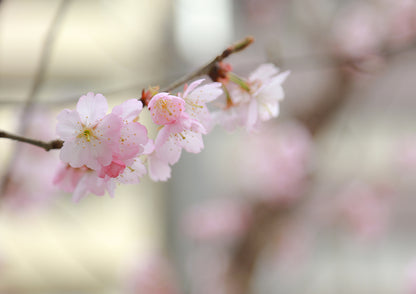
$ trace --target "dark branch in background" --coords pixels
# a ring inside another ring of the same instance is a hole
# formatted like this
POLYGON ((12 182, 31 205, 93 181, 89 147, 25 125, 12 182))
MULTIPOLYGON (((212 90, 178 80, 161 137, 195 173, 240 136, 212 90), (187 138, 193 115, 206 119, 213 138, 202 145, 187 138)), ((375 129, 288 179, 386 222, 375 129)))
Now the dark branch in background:
MULTIPOLYGON (((272 206, 263 202, 254 203, 252 213, 253 221, 249 229, 236 246, 232 254, 228 271, 228 294, 246 294, 251 293, 251 287, 254 274, 260 255, 273 239, 274 234, 281 234, 279 224, 295 213, 301 204, 299 201, 305 199, 304 195, 299 195, 299 200, 289 204, 272 206)), ((319 102, 312 108, 304 112, 300 113, 294 115, 310 132, 315 137, 319 134, 342 107, 342 106, 349 96, 350 90, 353 83, 353 76, 348 72, 339 67, 336 73, 337 77, 336 81, 327 91, 319 102)), ((313 179, 307 184, 313 184, 313 179)))
MULTIPOLYGON (((48 29, 39 60, 38 68, 34 78, 32 86, 29 92, 21 113, 19 122, 18 133, 22 135, 22 136, 13 135, 6 133, 14 137, 12 139, 32 144, 36 146, 40 145, 32 143, 35 142, 42 143, 42 142, 24 138, 27 132, 31 118, 31 113, 40 89, 45 80, 47 67, 49 62, 54 41, 56 37, 66 11, 70 0, 62 0, 48 29)), ((21 145, 17 143, 10 161, 5 170, 5 174, 0 185, 0 196, 5 194, 9 182, 12 175, 12 169, 18 159, 21 149, 21 145)), ((46 146, 48 143, 43 142, 46 146)))
MULTIPOLYGON (((232 253, 229 265, 227 278, 228 284, 228 294, 247 294, 252 292, 252 284, 260 254, 270 245, 270 240, 277 240, 272 236, 277 234, 279 240, 280 228, 280 224, 289 217, 293 216, 302 204, 298 202, 291 203, 290 205, 272 206, 262 202, 254 203, 252 212, 253 220, 251 225, 247 232, 238 243, 232 253)), ((354 82, 354 76, 344 68, 349 66, 354 69, 360 71, 366 71, 361 66, 362 59, 349 60, 335 56, 331 58, 322 56, 311 64, 330 66, 336 69, 335 74, 337 77, 335 81, 318 102, 311 108, 292 115, 301 122, 310 132, 314 137, 318 136, 329 123, 333 117, 337 115, 339 111, 347 100, 354 82)), ((407 46, 400 48, 389 49, 384 49, 380 55, 385 58, 390 58, 402 53, 404 53, 416 48, 416 43, 412 43, 407 46)), ((282 63, 291 68, 311 65, 310 61, 300 56, 299 58, 287 59, 282 60, 282 63)), ((307 185, 313 185, 313 176, 307 185)), ((303 200, 305 195, 300 195, 298 199, 303 200)), ((308 187, 304 190, 309 191, 308 187)))

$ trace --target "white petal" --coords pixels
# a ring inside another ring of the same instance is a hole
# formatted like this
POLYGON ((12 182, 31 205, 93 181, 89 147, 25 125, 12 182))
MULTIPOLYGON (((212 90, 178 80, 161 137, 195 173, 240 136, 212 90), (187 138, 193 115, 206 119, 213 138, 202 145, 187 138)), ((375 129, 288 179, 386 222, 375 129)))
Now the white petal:
POLYGON ((247 116, 246 127, 248 131, 252 131, 255 124, 256 124, 258 117, 258 104, 256 100, 254 99, 253 98, 249 105, 248 110, 247 116))
POLYGON ((113 108, 112 113, 117 115, 121 117, 123 120, 130 121, 136 120, 142 110, 143 106, 142 102, 137 99, 131 99, 124 101, 122 104, 118 105, 113 108))
POLYGON ((212 101, 216 99, 221 95, 223 94, 223 90, 221 88, 221 83, 211 83, 204 85, 196 89, 185 98, 193 102, 198 104, 203 103, 207 103, 212 101))
POLYGON ((94 95, 94 93, 90 92, 87 95, 81 96, 77 104, 77 112, 79 113, 81 121, 86 125, 92 124, 98 120, 106 115, 108 109, 108 105, 106 99, 102 94, 98 94, 94 95))
POLYGON ((148 158, 149 175, 153 181, 166 181, 171 175, 171 169, 168 163, 164 161, 159 159, 158 157, 154 155, 150 155, 148 158))
POLYGON ((80 121, 79 114, 75 111, 73 111, 66 109, 59 113, 57 117, 58 121, 56 129, 58 136, 65 141, 66 140, 70 140, 74 138, 81 132, 82 126, 80 121))
POLYGON ((250 81, 257 80, 265 81, 269 79, 271 77, 279 72, 279 70, 275 65, 271 63, 266 63, 268 64, 263 64, 261 65, 254 71, 250 74, 249 79, 250 81))

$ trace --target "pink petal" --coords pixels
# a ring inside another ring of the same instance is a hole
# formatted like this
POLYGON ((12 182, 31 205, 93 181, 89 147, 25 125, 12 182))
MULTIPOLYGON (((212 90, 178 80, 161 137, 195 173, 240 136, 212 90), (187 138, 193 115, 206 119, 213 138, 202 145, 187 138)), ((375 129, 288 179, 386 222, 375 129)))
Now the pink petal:
POLYGON ((200 133, 196 133, 191 131, 186 131, 182 132, 183 137, 181 145, 186 151, 193 153, 199 153, 204 147, 202 136, 200 133))
POLYGON ((149 108, 153 122, 158 125, 165 125, 174 123, 178 120, 181 115, 185 110, 185 101, 181 98, 171 95, 166 94, 168 93, 159 93, 152 98, 149 104, 149 108))
POLYGON ((190 93, 202 83, 205 79, 200 79, 198 80, 197 80, 191 83, 186 89, 182 96, 182 98, 186 99, 189 94, 190 93))
POLYGON ((254 99, 253 98, 249 105, 248 112, 247 116, 246 127, 248 131, 252 131, 255 124, 256 124, 258 117, 258 104, 256 100, 254 99))
POLYGON ((132 184, 139 183, 141 178, 145 175, 147 171, 146 168, 140 159, 135 159, 133 163, 130 165, 124 171, 117 179, 120 183, 128 184, 132 184))
POLYGON ((79 114, 81 120, 85 125, 89 125, 95 122, 106 115, 108 109, 108 105, 106 99, 102 94, 98 94, 94 95, 94 93, 90 92, 87 95, 81 96, 77 104, 77 111, 79 114))
POLYGON ((171 169, 169 165, 166 161, 159 159, 155 154, 148 156, 148 160, 149 174, 150 178, 155 181, 166 181, 171 175, 171 169))
MULTIPOLYGON (((180 143, 178 143, 175 136, 171 137, 170 137, 168 141, 163 145, 156 149, 155 152, 160 159, 172 165, 179 161, 181 154, 182 147, 181 147, 180 143)), ((176 137, 180 137, 179 133, 176 137)))
POLYGON ((268 63, 267 64, 263 64, 258 67, 255 71, 250 74, 249 79, 251 81, 258 80, 265 81, 267 80, 279 72, 279 70, 274 64, 268 63))
POLYGON ((137 120, 139 115, 142 110, 143 106, 142 102, 137 99, 131 99, 124 101, 122 104, 118 105, 113 108, 112 113, 117 115, 121 117, 123 120, 131 122, 137 120))
POLYGON ((144 126, 139 123, 134 122, 130 122, 124 124, 121 130, 120 143, 119 158, 125 160, 131 158, 140 154, 144 152, 144 147, 147 143, 149 139, 148 140, 147 134, 147 130, 144 126))
POLYGON ((68 140, 72 139, 78 135, 82 128, 80 121, 79 114, 75 111, 73 111, 66 109, 59 113, 57 118, 58 122, 56 128, 57 133, 60 138, 64 140, 68 140))
POLYGON ((118 159, 113 159, 113 161, 108 165, 101 168, 99 175, 100 178, 105 178, 105 176, 112 177, 110 178, 115 178, 117 177, 125 170, 126 166, 124 162, 118 159))
POLYGON ((221 95, 222 95, 223 91, 221 88, 221 83, 210 83, 205 85, 204 85, 196 89, 185 98, 186 99, 196 102, 197 104, 206 103, 210 102, 216 99, 221 95))

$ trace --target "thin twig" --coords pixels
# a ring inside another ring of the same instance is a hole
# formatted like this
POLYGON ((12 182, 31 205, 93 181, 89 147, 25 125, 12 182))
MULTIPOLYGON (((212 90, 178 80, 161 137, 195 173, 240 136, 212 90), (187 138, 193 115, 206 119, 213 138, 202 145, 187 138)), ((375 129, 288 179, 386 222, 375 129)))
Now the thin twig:
POLYGON ((233 45, 224 50, 221 54, 214 58, 212 61, 193 72, 180 78, 161 90, 161 92, 169 92, 186 83, 197 77, 208 74, 213 67, 219 62, 220 62, 232 54, 243 50, 251 44, 254 40, 254 37, 249 36, 239 41, 233 45))
POLYGON ((57 140, 53 140, 49 142, 46 142, 26 137, 20 136, 3 131, 0 131, 0 138, 6 138, 21 142, 27 143, 44 149, 47 151, 54 149, 58 149, 62 148, 63 144, 63 141, 58 139, 57 140))

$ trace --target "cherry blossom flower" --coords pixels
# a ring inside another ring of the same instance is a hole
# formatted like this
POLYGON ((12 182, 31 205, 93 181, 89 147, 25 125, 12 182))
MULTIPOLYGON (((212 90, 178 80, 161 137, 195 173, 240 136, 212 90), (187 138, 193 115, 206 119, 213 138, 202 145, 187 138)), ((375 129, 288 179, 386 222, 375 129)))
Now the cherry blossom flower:
POLYGON ((236 126, 244 125, 248 131, 253 131, 260 121, 266 121, 278 116, 279 112, 279 103, 284 97, 284 92, 281 84, 286 80, 290 72, 279 73, 279 69, 272 64, 262 64, 253 72, 250 75, 246 81, 231 74, 230 81, 237 82, 238 86, 234 86, 229 85, 229 96, 227 101, 227 105, 221 113, 216 115, 225 128, 232 129, 236 126))
POLYGON ((148 155, 149 176, 156 181, 160 180, 162 181, 167 180, 170 176, 170 166, 176 163, 180 157, 182 149, 192 153, 197 153, 201 151, 203 146, 202 134, 206 134, 206 129, 195 119, 190 117, 185 111, 185 102, 182 98, 164 93, 159 93, 153 97, 149 104, 149 109, 154 123, 163 126, 158 133, 155 142, 155 149, 153 153, 148 155))
POLYGON ((189 86, 185 86, 183 94, 177 95, 182 98, 186 103, 186 111, 190 117, 195 119, 199 122, 208 130, 212 128, 212 118, 206 104, 218 98, 223 92, 221 88, 221 83, 211 83, 200 86, 204 79, 200 79, 191 83, 189 86))
POLYGON ((142 103, 136 99, 130 99, 119 105, 114 107, 112 113, 119 115, 123 120, 123 124, 120 132, 119 145, 119 152, 113 156, 113 159, 109 166, 105 166, 101 168, 100 176, 106 175, 111 178, 118 178, 118 181, 133 183, 133 178, 135 178, 137 183, 141 177, 145 174, 145 166, 136 158, 141 155, 149 152, 148 148, 152 148, 153 144, 149 142, 149 140, 146 127, 137 122, 140 113, 142 109, 142 103), (132 175, 137 172, 136 176, 132 175), (125 171, 127 175, 123 175, 125 171), (129 178, 127 180, 122 178, 129 178))
POLYGON ((103 95, 99 94, 95 95, 90 92, 79 99, 76 110, 63 110, 58 116, 57 133, 64 142, 63 146, 60 153, 60 157, 63 162, 69 163, 72 167, 77 168, 84 166, 96 170, 111 163, 114 151, 118 153, 120 132, 122 125, 122 121, 120 117, 114 114, 106 114, 108 107, 106 99, 103 95))
POLYGON ((107 190, 111 196, 114 194, 114 185, 110 182, 107 181, 98 175, 97 171, 88 168, 84 166, 80 168, 76 168, 66 165, 61 167, 56 176, 54 180, 54 184, 55 184, 63 190, 67 192, 73 193, 72 199, 77 202, 88 194, 91 193, 101 196, 105 194, 107 190))
POLYGON ((113 108, 112 113, 106 115, 108 105, 103 95, 90 93, 80 98, 76 111, 64 110, 58 117, 61 124, 58 124, 58 133, 66 140, 63 147, 64 151, 60 158, 68 158, 67 165, 58 172, 55 182, 65 191, 74 193, 74 200, 78 200, 90 193, 102 196, 107 190, 110 195, 114 197, 114 190, 117 183, 138 183, 141 177, 146 173, 146 169, 139 157, 144 154, 150 153, 154 144, 149 140, 146 127, 137 122, 140 113, 143 107, 141 102, 136 99, 130 99, 113 108))

